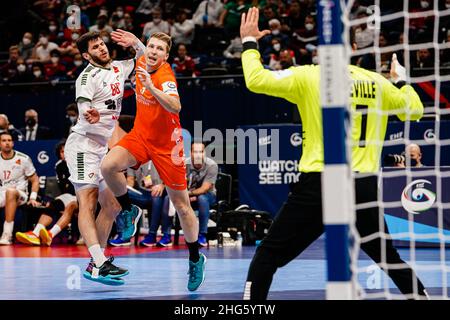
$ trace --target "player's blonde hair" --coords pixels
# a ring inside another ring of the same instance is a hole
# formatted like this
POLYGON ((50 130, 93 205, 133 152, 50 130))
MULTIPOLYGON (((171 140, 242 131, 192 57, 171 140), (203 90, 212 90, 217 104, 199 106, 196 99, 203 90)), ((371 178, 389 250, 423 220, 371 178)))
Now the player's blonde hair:
POLYGON ((172 41, 171 36, 168 35, 168 34, 161 32, 156 32, 152 34, 148 40, 148 42, 151 38, 155 38, 161 40, 166 43, 167 47, 167 53, 169 53, 171 49, 172 45, 172 41))

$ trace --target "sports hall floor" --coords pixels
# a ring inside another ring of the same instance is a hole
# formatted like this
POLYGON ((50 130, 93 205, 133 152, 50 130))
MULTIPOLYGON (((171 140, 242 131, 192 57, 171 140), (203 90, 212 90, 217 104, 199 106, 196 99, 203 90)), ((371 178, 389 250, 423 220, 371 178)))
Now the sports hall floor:
MULTIPOLYGON (((169 248, 109 248, 106 254, 113 254, 118 265, 128 268, 131 273, 125 278, 126 282, 124 286, 108 286, 83 279, 82 274, 88 262, 86 248, 82 246, 56 244, 51 247, 30 247, 18 244, 17 245, 0 247, 0 300, 26 300, 31 299, 48 300, 59 299, 63 300, 126 299, 142 299, 169 300, 173 299, 196 300, 241 300, 248 267, 255 250, 255 246, 231 247, 213 247, 201 249, 208 257, 205 282, 196 293, 189 293, 186 288, 187 280, 187 248, 183 244, 169 248)), ((325 299, 325 262, 324 241, 321 237, 297 259, 279 270, 274 277, 269 298, 277 300, 310 300, 325 299)), ((443 283, 450 287, 450 274, 434 270, 419 270, 418 273, 431 295, 441 295, 443 283)), ((361 287, 373 289, 379 279, 371 268, 372 262, 365 254, 360 254, 359 267, 369 267, 366 272, 359 273, 361 287)), ((415 253, 418 266, 428 266, 438 263, 440 256, 439 249, 417 249, 415 253)), ((399 249, 400 254, 406 261, 410 261, 409 249, 399 249)), ((445 264, 448 269, 450 258, 450 248, 445 253, 445 264)), ((389 279, 389 286, 394 293, 398 293, 393 283, 389 279)), ((385 275, 379 271, 382 281, 385 275)), ((450 288, 446 290, 449 297, 450 288)))

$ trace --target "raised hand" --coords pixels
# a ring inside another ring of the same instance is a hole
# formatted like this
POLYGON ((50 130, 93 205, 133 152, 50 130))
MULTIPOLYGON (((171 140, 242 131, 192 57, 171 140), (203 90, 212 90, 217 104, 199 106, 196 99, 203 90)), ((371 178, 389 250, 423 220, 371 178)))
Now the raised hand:
POLYGON ((111 37, 114 42, 123 47, 131 47, 135 45, 139 40, 135 35, 131 33, 121 29, 117 29, 111 33, 111 37))
POLYGON ((241 22, 240 31, 241 39, 248 37, 254 37, 258 40, 266 35, 270 34, 271 32, 270 30, 266 30, 260 31, 258 26, 259 14, 259 8, 253 7, 248 10, 247 14, 243 13, 241 17, 241 22))
POLYGON ((400 64, 397 59, 397 57, 395 53, 392 56, 392 60, 391 64, 390 75, 394 83, 396 83, 400 81, 406 81, 406 69, 402 66, 400 64))
POLYGON ((149 73, 144 68, 140 67, 139 66, 136 70, 136 74, 145 87, 146 88, 151 91, 154 87, 154 86, 149 73))

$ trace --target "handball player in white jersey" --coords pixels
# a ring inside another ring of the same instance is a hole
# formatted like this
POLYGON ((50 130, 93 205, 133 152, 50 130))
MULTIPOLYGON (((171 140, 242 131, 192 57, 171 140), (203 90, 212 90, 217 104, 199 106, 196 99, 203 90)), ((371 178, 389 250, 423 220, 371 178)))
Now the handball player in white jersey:
MULTIPOLYGON (((100 171, 100 164, 108 149, 108 141, 111 137, 115 128, 120 113, 125 81, 134 69, 135 60, 112 61, 107 47, 98 33, 90 32, 81 36, 77 41, 77 46, 82 56, 89 64, 78 77, 76 83, 76 100, 80 115, 78 120, 67 140, 65 150, 67 163, 70 173, 69 181, 74 185, 79 204, 79 229, 92 258, 84 274, 87 279, 111 285, 119 285, 124 284, 122 277, 128 274, 128 270, 112 265, 113 258, 106 258, 104 254, 111 228, 116 216, 120 211, 120 207, 114 196, 105 183, 100 171), (95 216, 97 200, 102 208, 96 220, 95 216)), ((137 58, 144 52, 145 46, 138 41, 134 46, 137 58)))

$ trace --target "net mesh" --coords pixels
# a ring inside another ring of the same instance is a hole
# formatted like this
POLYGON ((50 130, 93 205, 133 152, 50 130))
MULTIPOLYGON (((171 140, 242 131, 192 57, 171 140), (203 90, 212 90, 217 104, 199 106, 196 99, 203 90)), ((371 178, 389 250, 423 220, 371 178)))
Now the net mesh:
MULTIPOLYGON (((425 108, 421 121, 389 122, 386 140, 373 142, 383 148, 383 159, 394 159, 393 166, 401 166, 403 160, 405 167, 383 168, 379 174, 379 193, 377 202, 358 204, 355 209, 379 207, 379 224, 383 226, 385 217, 391 233, 381 232, 360 238, 354 225, 350 227, 354 243, 351 249, 353 281, 357 289, 356 296, 363 299, 401 299, 405 298, 385 273, 379 267, 393 270, 405 266, 386 263, 386 239, 393 239, 401 257, 411 266, 425 286, 431 299, 448 299, 450 278, 450 226, 450 143, 450 63, 448 59, 450 47, 450 1, 389 1, 367 1, 341 0, 342 18, 344 25, 344 41, 349 62, 388 76, 392 54, 396 53, 407 72, 407 82, 412 84, 420 96, 425 108), (371 259, 362 259, 361 245, 379 237, 383 238, 381 263, 377 266, 371 259), (409 144, 417 144, 427 156, 422 158, 427 166, 417 169, 412 167, 411 158, 402 153, 409 144), (355 50, 350 46, 350 34, 354 34, 356 42, 364 46, 355 50)), ((414 293, 406 298, 418 298, 417 283, 413 283, 414 293)), ((378 108, 367 112, 375 112, 379 115, 390 116, 383 113, 382 108, 378 108)), ((350 151, 352 146, 349 138, 348 142, 350 151)))

